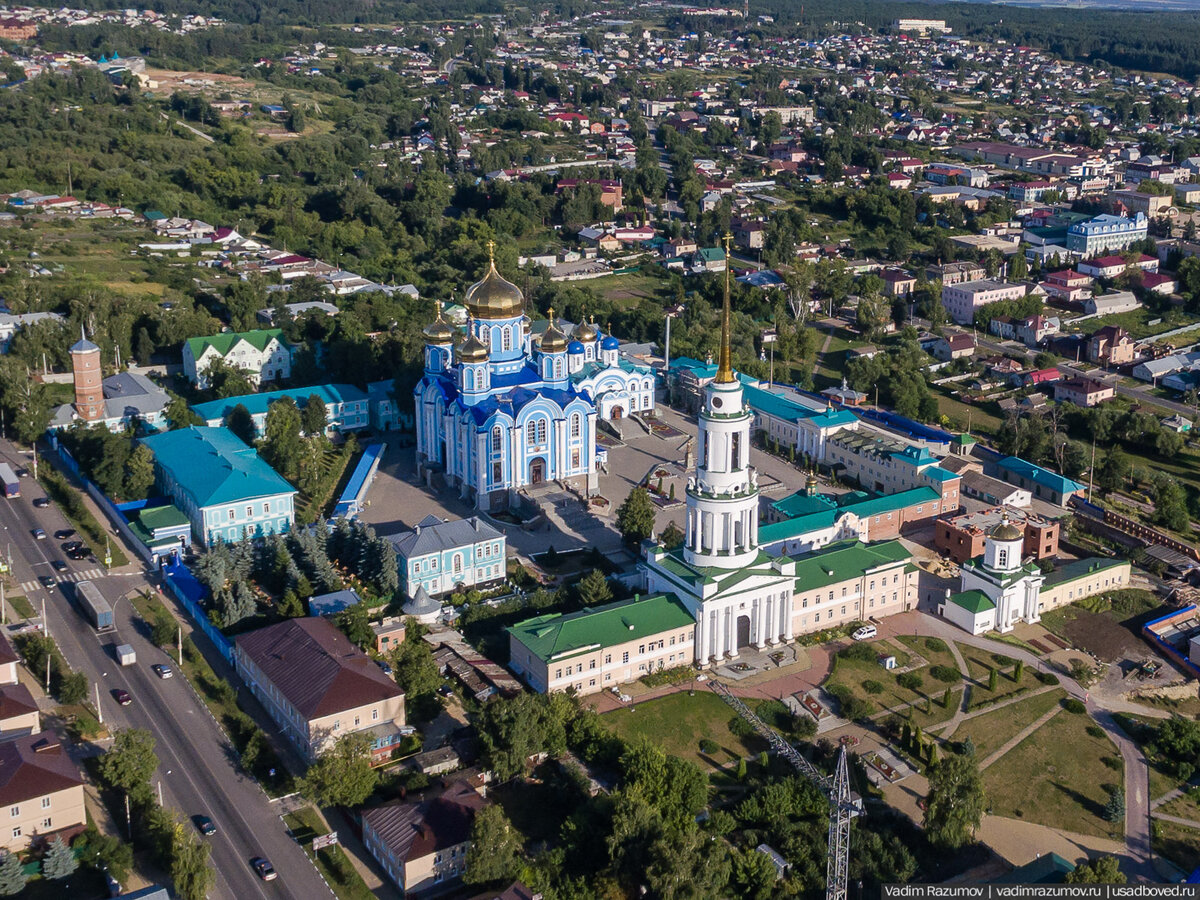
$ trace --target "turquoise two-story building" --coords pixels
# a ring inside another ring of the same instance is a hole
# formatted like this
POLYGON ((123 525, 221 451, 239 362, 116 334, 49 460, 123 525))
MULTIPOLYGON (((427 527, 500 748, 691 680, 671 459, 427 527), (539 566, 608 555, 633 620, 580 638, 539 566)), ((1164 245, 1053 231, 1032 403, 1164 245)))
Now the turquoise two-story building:
POLYGON ((287 532, 294 521, 294 488, 258 456, 257 452, 224 427, 193 427, 147 436, 141 440, 154 454, 157 487, 162 494, 171 497, 190 522, 192 533, 197 542, 206 547, 220 541, 234 542, 244 538, 287 532))
POLYGON ((503 581, 506 577, 506 539, 503 533, 479 517, 445 521, 429 515, 409 531, 387 536, 396 550, 403 591, 410 598, 421 588, 429 595, 436 597, 461 587, 465 589, 482 588, 503 581))
POLYGON ((367 428, 370 424, 370 413, 367 393, 352 384, 330 384, 300 388, 279 390, 225 398, 193 405, 191 409, 211 427, 222 426, 238 404, 246 407, 253 421, 258 435, 263 435, 267 413, 271 404, 285 398, 291 398, 301 410, 306 406, 312 396, 318 397, 325 404, 326 432, 342 434, 367 428))

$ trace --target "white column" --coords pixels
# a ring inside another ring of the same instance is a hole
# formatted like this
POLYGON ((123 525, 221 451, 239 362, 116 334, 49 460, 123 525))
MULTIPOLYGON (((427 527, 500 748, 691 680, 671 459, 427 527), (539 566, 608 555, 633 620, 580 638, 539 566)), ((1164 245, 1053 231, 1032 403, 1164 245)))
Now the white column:
POLYGON ((705 661, 703 654, 703 649, 704 643, 707 638, 707 630, 705 627, 703 609, 696 615, 696 624, 693 650, 695 663, 702 666, 705 661))
POLYGON ((710 659, 719 659, 721 655, 722 632, 719 615, 719 611, 715 610, 710 613, 710 631, 708 651, 706 657, 710 659))
POLYGON ((762 649, 765 645, 764 627, 765 623, 763 616, 760 610, 763 600, 760 598, 756 598, 753 602, 751 622, 751 635, 752 641, 758 649, 762 649))
POLYGON ((772 645, 776 643, 777 634, 776 627, 777 619, 775 615, 775 605, 773 595, 769 595, 765 600, 765 608, 763 620, 764 624, 763 630, 764 634, 763 638, 767 644, 772 645))
POLYGON ((792 610, 793 596, 789 593, 782 602, 784 625, 783 632, 785 641, 791 641, 793 638, 793 623, 792 610))
POLYGON ((732 630, 734 622, 733 623, 732 608, 726 607, 724 611, 724 637, 723 641, 724 645, 724 653, 728 656, 734 656, 736 651, 734 636, 732 630))

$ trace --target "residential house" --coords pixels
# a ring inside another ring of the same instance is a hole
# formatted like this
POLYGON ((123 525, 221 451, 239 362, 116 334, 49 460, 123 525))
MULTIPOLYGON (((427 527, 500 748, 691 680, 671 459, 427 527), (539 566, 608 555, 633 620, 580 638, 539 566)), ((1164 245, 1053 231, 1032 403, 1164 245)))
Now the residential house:
POLYGON ((97 389, 97 383, 102 373, 100 347, 83 337, 70 348, 75 402, 58 406, 48 426, 50 432, 66 428, 76 421, 82 421, 89 425, 102 425, 112 432, 123 432, 139 423, 150 430, 158 430, 166 425, 166 409, 171 400, 167 392, 144 375, 132 372, 119 372, 100 381, 97 389))
POLYGON ((1069 302, 1081 302, 1090 296, 1093 279, 1088 276, 1070 269, 1065 269, 1050 273, 1041 285, 1050 297, 1069 302))
POLYGON ((1155 257, 1142 254, 1130 260, 1118 255, 1109 255, 1079 262, 1077 266, 1079 273, 1095 278, 1100 278, 1110 280, 1114 279, 1131 269, 1139 269, 1144 272, 1157 273, 1160 261, 1155 257))
POLYGON ((1123 327, 1109 325, 1103 327, 1092 334, 1087 344, 1087 359, 1092 362, 1107 365, 1118 366, 1132 362, 1135 356, 1134 341, 1123 327))
POLYGON ((20 658, 7 637, 0 632, 0 741, 19 735, 30 735, 40 731, 39 710, 36 701, 27 687, 19 682, 17 669, 20 658))
POLYGON ((766 227, 764 223, 756 221, 734 220, 732 227, 733 238, 737 246, 752 250, 758 250, 764 248, 766 227))
POLYGON ((294 519, 294 497, 297 492, 247 445, 226 428, 192 427, 156 434, 141 439, 154 455, 157 487, 161 494, 171 497, 176 505, 188 518, 196 541, 207 548, 217 541, 236 542, 247 536, 252 537, 289 531, 294 519))
POLYGON ((1056 382, 1054 386, 1056 402, 1069 402, 1082 407, 1092 407, 1112 398, 1116 393, 1112 386, 1087 378, 1073 378, 1056 382))
POLYGON ((948 361, 972 356, 975 351, 975 340, 973 336, 966 333, 946 333, 931 347, 931 354, 940 361, 948 361))
POLYGON ((926 277, 928 281, 940 280, 944 286, 951 286, 967 282, 983 280, 986 276, 986 271, 982 265, 972 261, 959 261, 927 267, 926 272, 926 277))
POLYGON ((692 266, 694 270, 710 272, 724 272, 726 268, 726 260, 725 251, 717 246, 712 248, 701 248, 694 253, 692 266))
POLYGON ((1142 288, 1147 291, 1162 295, 1169 295, 1175 293, 1178 289, 1178 281, 1167 274, 1144 272, 1136 277, 1142 288))
POLYGON ((405 897, 438 894, 459 882, 466 868, 466 857, 475 816, 486 804, 484 800, 468 783, 460 781, 453 784, 440 795, 418 802, 395 801, 362 813, 363 843, 405 897))
POLYGON ((320 617, 292 618, 236 636, 232 660, 238 673, 284 734, 310 764, 345 734, 364 732, 370 736, 372 760, 385 761, 401 739, 400 729, 405 723, 405 696, 395 682, 330 622, 320 617))
POLYGON ((260 383, 289 378, 293 349, 278 328, 237 333, 225 333, 209 336, 189 338, 183 345, 183 359, 184 373, 197 388, 206 389, 209 385, 205 372, 217 359, 228 365, 245 370, 249 380, 256 388, 260 383))
POLYGON ((23 852, 36 845, 43 845, 58 835, 68 842, 87 826, 83 772, 53 731, 44 731, 0 742, 0 808, 8 810, 6 825, 0 828, 0 847, 11 853, 23 852))
POLYGON ((7 353, 15 334, 22 329, 40 323, 50 323, 60 326, 65 326, 66 320, 60 314, 51 312, 36 312, 17 314, 2 311, 0 315, 0 354, 7 353))
POLYGON ((963 494, 999 507, 1027 507, 1031 505, 1032 496, 1030 491, 1016 486, 984 474, 979 471, 969 470, 962 473, 962 488, 963 494))
POLYGON ((258 435, 263 434, 270 405, 286 398, 292 399, 301 410, 306 407, 311 397, 316 396, 325 405, 326 434, 343 434, 364 429, 370 425, 368 396, 364 391, 350 384, 331 384, 242 395, 196 404, 191 408, 210 428, 224 425, 236 406, 243 405, 249 413, 258 435))
MULTIPOLYGON (((315 313, 331 317, 338 315, 339 309, 336 305, 322 301, 304 301, 306 302, 288 303, 282 305, 287 317, 293 320, 307 314, 315 313)), ((277 310, 273 306, 256 311, 256 316, 259 321, 270 328, 277 324, 275 320, 277 310)))
POLYGON ((460 588, 469 589, 480 588, 503 581, 506 576, 506 538, 504 533, 478 517, 444 521, 430 514, 409 531, 387 536, 395 548, 399 565, 402 591, 409 597, 414 596, 418 588, 423 588, 431 596, 436 597, 460 588))
POLYGON ((1015 337, 1029 347, 1034 348, 1039 346, 1050 337, 1060 331, 1060 321, 1058 317, 1035 314, 1019 321, 1016 325, 1014 331, 1015 337))
POLYGON ((917 281, 916 277, 900 268, 890 267, 881 272, 880 276, 884 282, 886 294, 893 297, 907 297, 916 289, 917 281))

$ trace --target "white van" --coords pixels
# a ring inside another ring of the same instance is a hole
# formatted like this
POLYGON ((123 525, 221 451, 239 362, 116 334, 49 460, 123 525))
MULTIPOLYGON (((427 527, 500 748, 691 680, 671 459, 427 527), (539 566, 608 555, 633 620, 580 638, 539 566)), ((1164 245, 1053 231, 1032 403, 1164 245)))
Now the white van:
POLYGON ((853 632, 852 638, 857 641, 868 640, 877 636, 877 628, 873 625, 866 625, 853 632))

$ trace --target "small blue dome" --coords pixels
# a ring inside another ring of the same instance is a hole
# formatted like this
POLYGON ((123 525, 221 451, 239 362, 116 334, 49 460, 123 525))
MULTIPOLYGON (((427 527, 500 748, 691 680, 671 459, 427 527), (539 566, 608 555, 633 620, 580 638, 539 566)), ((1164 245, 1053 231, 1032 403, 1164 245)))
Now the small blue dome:
POLYGON ((601 341, 601 349, 606 350, 615 350, 619 348, 619 341, 614 337, 610 336, 601 341))
POLYGON ((585 351, 582 343, 578 341, 571 341, 568 345, 568 352, 571 354, 584 354, 585 351))

